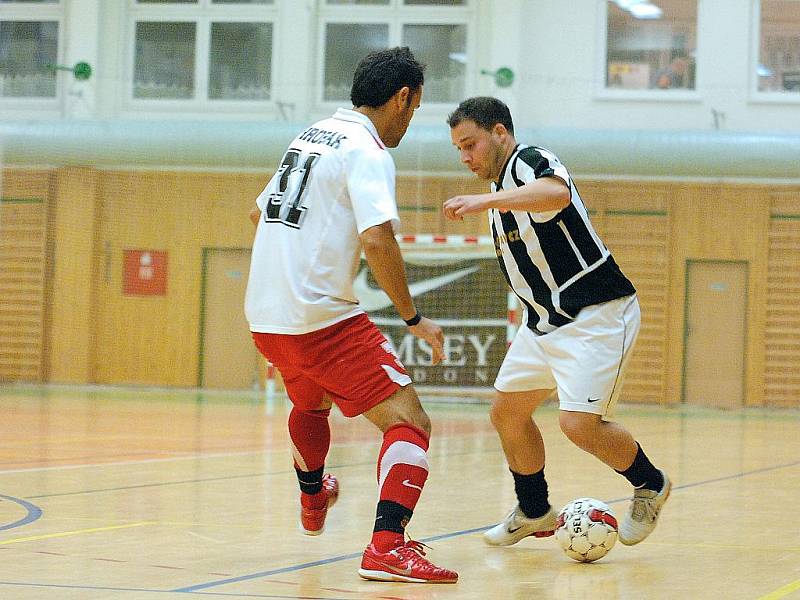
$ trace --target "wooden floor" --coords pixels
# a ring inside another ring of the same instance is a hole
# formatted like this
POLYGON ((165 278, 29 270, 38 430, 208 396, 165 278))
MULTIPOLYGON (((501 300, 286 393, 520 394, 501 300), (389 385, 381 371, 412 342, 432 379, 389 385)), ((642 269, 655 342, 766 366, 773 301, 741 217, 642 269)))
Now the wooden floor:
MULTIPOLYGON (((266 403, 257 395, 146 390, 0 387, 0 599, 150 599, 199 597, 295 599, 578 599, 583 598, 774 599, 800 596, 800 412, 718 412, 709 410, 620 407, 619 416, 656 462, 667 469, 675 484, 658 529, 646 542, 630 548, 619 545, 599 563, 575 564, 562 553, 553 538, 526 540, 510 548, 485 547, 479 534, 504 516, 514 503, 513 485, 483 405, 426 402, 434 424, 430 478, 409 530, 413 537, 428 542, 433 560, 461 572, 459 584, 442 586, 367 582, 356 576, 360 556, 371 532, 376 498, 375 463, 380 436, 367 422, 334 415, 329 469, 340 477, 342 492, 322 537, 308 538, 297 531, 297 486, 287 445, 285 400, 266 403)), ((553 503, 559 507, 579 495, 605 499, 620 516, 630 490, 623 479, 571 445, 558 431, 556 410, 546 406, 539 416, 549 454, 547 471, 553 503)))

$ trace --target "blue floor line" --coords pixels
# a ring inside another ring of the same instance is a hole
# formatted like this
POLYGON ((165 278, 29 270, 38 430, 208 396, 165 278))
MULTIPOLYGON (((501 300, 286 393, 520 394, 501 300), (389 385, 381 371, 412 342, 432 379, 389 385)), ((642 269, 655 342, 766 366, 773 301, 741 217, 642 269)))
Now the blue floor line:
MULTIPOLYGON (((281 573, 293 572, 309 568, 353 559, 362 556, 359 552, 281 568, 227 579, 214 581, 175 589, 171 591, 187 593, 227 584, 269 576, 281 573)), ((800 460, 794 462, 751 470, 732 475, 686 484, 673 486, 673 491, 717 483, 740 478, 751 475, 782 469, 800 466, 800 460)), ((484 531, 496 525, 491 524, 486 526, 433 536, 420 540, 426 543, 484 531)), ((608 500, 607 504, 617 504, 629 500, 630 496, 608 500)))
POLYGON ((0 498, 17 504, 23 507, 27 512, 26 516, 14 522, 0 526, 0 531, 8 530, 26 525, 39 519, 43 513, 42 509, 26 500, 0 494, 0 498))

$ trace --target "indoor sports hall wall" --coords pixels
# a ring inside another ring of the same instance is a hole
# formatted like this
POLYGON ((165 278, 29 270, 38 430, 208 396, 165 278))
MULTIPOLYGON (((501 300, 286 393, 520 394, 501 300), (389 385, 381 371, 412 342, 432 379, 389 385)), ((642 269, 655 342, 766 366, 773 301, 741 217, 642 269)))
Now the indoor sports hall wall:
MULTIPOLYGON (((253 229, 245 216, 270 173, 122 170, 71 167, 52 169, 8 168, 3 172, 0 223, 0 287, 4 300, 0 305, 0 380, 171 386, 195 386, 200 381, 205 250, 210 249, 249 249, 253 229), (143 296, 126 294, 123 285, 123 252, 134 249, 154 249, 167 253, 167 276, 163 295, 143 296)), ((746 332, 742 375, 745 405, 797 406, 800 383, 800 248, 800 185, 712 183, 692 181, 613 180, 584 177, 577 181, 599 231, 639 290, 643 313, 643 327, 623 395, 628 401, 672 404, 684 398, 688 265, 709 262, 746 265, 746 332)), ((405 233, 486 234, 485 219, 476 218, 454 225, 442 219, 439 208, 443 199, 459 193, 481 191, 484 186, 469 176, 449 175, 399 174, 398 193, 405 233)), ((728 348, 712 347, 708 353, 724 354, 728 348)))

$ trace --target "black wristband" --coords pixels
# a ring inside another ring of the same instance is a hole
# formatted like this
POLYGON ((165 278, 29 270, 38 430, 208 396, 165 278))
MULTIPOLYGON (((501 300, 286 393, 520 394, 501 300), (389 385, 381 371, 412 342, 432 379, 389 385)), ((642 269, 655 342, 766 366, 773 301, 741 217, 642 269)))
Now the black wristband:
POLYGON ((418 310, 415 315, 410 319, 404 320, 407 326, 410 327, 416 326, 420 322, 422 317, 418 310))

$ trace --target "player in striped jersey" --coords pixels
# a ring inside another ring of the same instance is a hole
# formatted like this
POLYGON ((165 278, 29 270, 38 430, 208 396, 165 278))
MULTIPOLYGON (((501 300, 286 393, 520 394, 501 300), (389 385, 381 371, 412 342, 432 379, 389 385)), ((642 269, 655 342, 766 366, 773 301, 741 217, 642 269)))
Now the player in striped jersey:
POLYGON ((452 141, 460 153, 461 161, 481 179, 492 181, 490 193, 452 197, 443 204, 446 218, 457 221, 472 213, 487 211, 500 266, 508 283, 525 308, 526 319, 510 346, 494 384, 497 392, 490 416, 499 435, 514 481, 518 503, 505 520, 483 534, 486 542, 493 545, 511 545, 528 536, 545 537, 553 534, 557 517, 549 503, 544 471, 545 453, 541 432, 531 416, 554 389, 558 391, 561 429, 571 441, 622 474, 634 487, 634 497, 618 531, 621 542, 629 546, 640 542, 652 532, 672 486, 665 472, 654 467, 632 435, 622 426, 610 420, 626 365, 640 327, 639 307, 634 288, 595 231, 572 178, 556 156, 544 148, 517 143, 508 106, 493 97, 477 97, 463 101, 448 118, 452 141))

